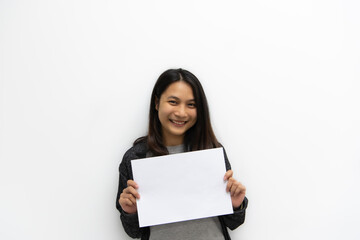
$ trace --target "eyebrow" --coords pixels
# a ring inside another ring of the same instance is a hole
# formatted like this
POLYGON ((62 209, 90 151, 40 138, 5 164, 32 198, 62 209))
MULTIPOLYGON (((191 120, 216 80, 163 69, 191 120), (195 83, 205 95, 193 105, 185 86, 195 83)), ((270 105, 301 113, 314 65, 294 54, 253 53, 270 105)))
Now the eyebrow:
MULTIPOLYGON (((179 100, 181 99, 175 96, 170 96, 166 99, 170 99, 173 98, 174 99, 179 100)), ((194 101, 195 103, 195 99, 191 99, 189 100, 186 101, 194 101)))

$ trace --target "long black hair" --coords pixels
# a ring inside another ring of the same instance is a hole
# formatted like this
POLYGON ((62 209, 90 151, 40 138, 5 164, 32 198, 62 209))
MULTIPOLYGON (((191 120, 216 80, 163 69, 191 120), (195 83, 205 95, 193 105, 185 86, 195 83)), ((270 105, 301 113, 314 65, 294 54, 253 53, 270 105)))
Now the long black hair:
POLYGON ((181 69, 170 69, 162 73, 159 77, 153 89, 151 97, 149 115, 149 120, 148 133, 147 135, 136 140, 134 144, 145 141, 147 144, 149 152, 150 151, 156 156, 164 155, 168 154, 167 148, 164 146, 162 134, 162 128, 156 108, 156 104, 162 94, 168 87, 171 84, 178 81, 183 81, 187 83, 191 86, 195 100, 197 115, 197 122, 185 133, 184 142, 186 149, 191 151, 207 149, 216 147, 220 147, 220 145, 216 138, 211 125, 209 110, 207 100, 204 91, 200 82, 195 75, 188 71, 180 68, 181 69))

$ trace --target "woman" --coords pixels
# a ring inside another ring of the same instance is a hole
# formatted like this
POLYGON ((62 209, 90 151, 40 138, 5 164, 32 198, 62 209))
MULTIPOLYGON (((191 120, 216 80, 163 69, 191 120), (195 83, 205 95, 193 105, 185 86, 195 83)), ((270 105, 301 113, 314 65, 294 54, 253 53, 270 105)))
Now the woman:
POLYGON ((214 134, 211 125, 208 106, 205 94, 199 80, 191 72, 181 69, 169 69, 160 75, 154 87, 151 98, 149 118, 148 134, 136 140, 133 146, 125 154, 119 168, 120 175, 116 206, 120 213, 121 221, 126 232, 131 238, 153 239, 231 239, 226 228, 235 229, 245 221, 245 211, 247 206, 246 189, 242 184, 234 179, 230 164, 224 151, 226 171, 224 178, 227 182, 226 191, 230 191, 234 214, 203 219, 139 228, 138 221, 136 201, 140 196, 137 190, 139 186, 133 180, 130 160, 198 150, 221 147, 214 134))

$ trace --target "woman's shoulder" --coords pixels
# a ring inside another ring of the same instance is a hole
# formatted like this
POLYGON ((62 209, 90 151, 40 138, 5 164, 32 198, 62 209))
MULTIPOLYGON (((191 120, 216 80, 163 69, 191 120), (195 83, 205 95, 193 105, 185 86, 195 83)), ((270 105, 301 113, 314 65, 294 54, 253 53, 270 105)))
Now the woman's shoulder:
POLYGON ((144 141, 135 141, 135 142, 132 147, 127 150, 124 155, 123 160, 128 161, 135 159, 143 158, 146 157, 146 152, 147 154, 148 149, 146 141, 142 140, 144 141))
POLYGON ((228 158, 225 148, 220 142, 219 145, 220 145, 219 147, 223 149, 224 157, 226 166, 226 170, 230 170, 231 169, 231 165, 228 158))
POLYGON ((145 158, 146 156, 147 149, 147 145, 146 142, 141 142, 137 143, 134 143, 134 145, 126 151, 119 166, 119 171, 122 172, 126 172, 130 170, 131 172, 131 160, 145 158))

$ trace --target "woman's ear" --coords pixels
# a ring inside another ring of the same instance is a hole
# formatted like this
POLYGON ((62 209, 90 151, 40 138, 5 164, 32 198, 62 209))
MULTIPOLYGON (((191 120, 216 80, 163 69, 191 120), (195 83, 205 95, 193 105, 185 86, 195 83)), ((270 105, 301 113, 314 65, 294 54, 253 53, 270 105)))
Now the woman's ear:
POLYGON ((159 100, 156 96, 155 98, 155 108, 158 112, 159 104, 159 100))

